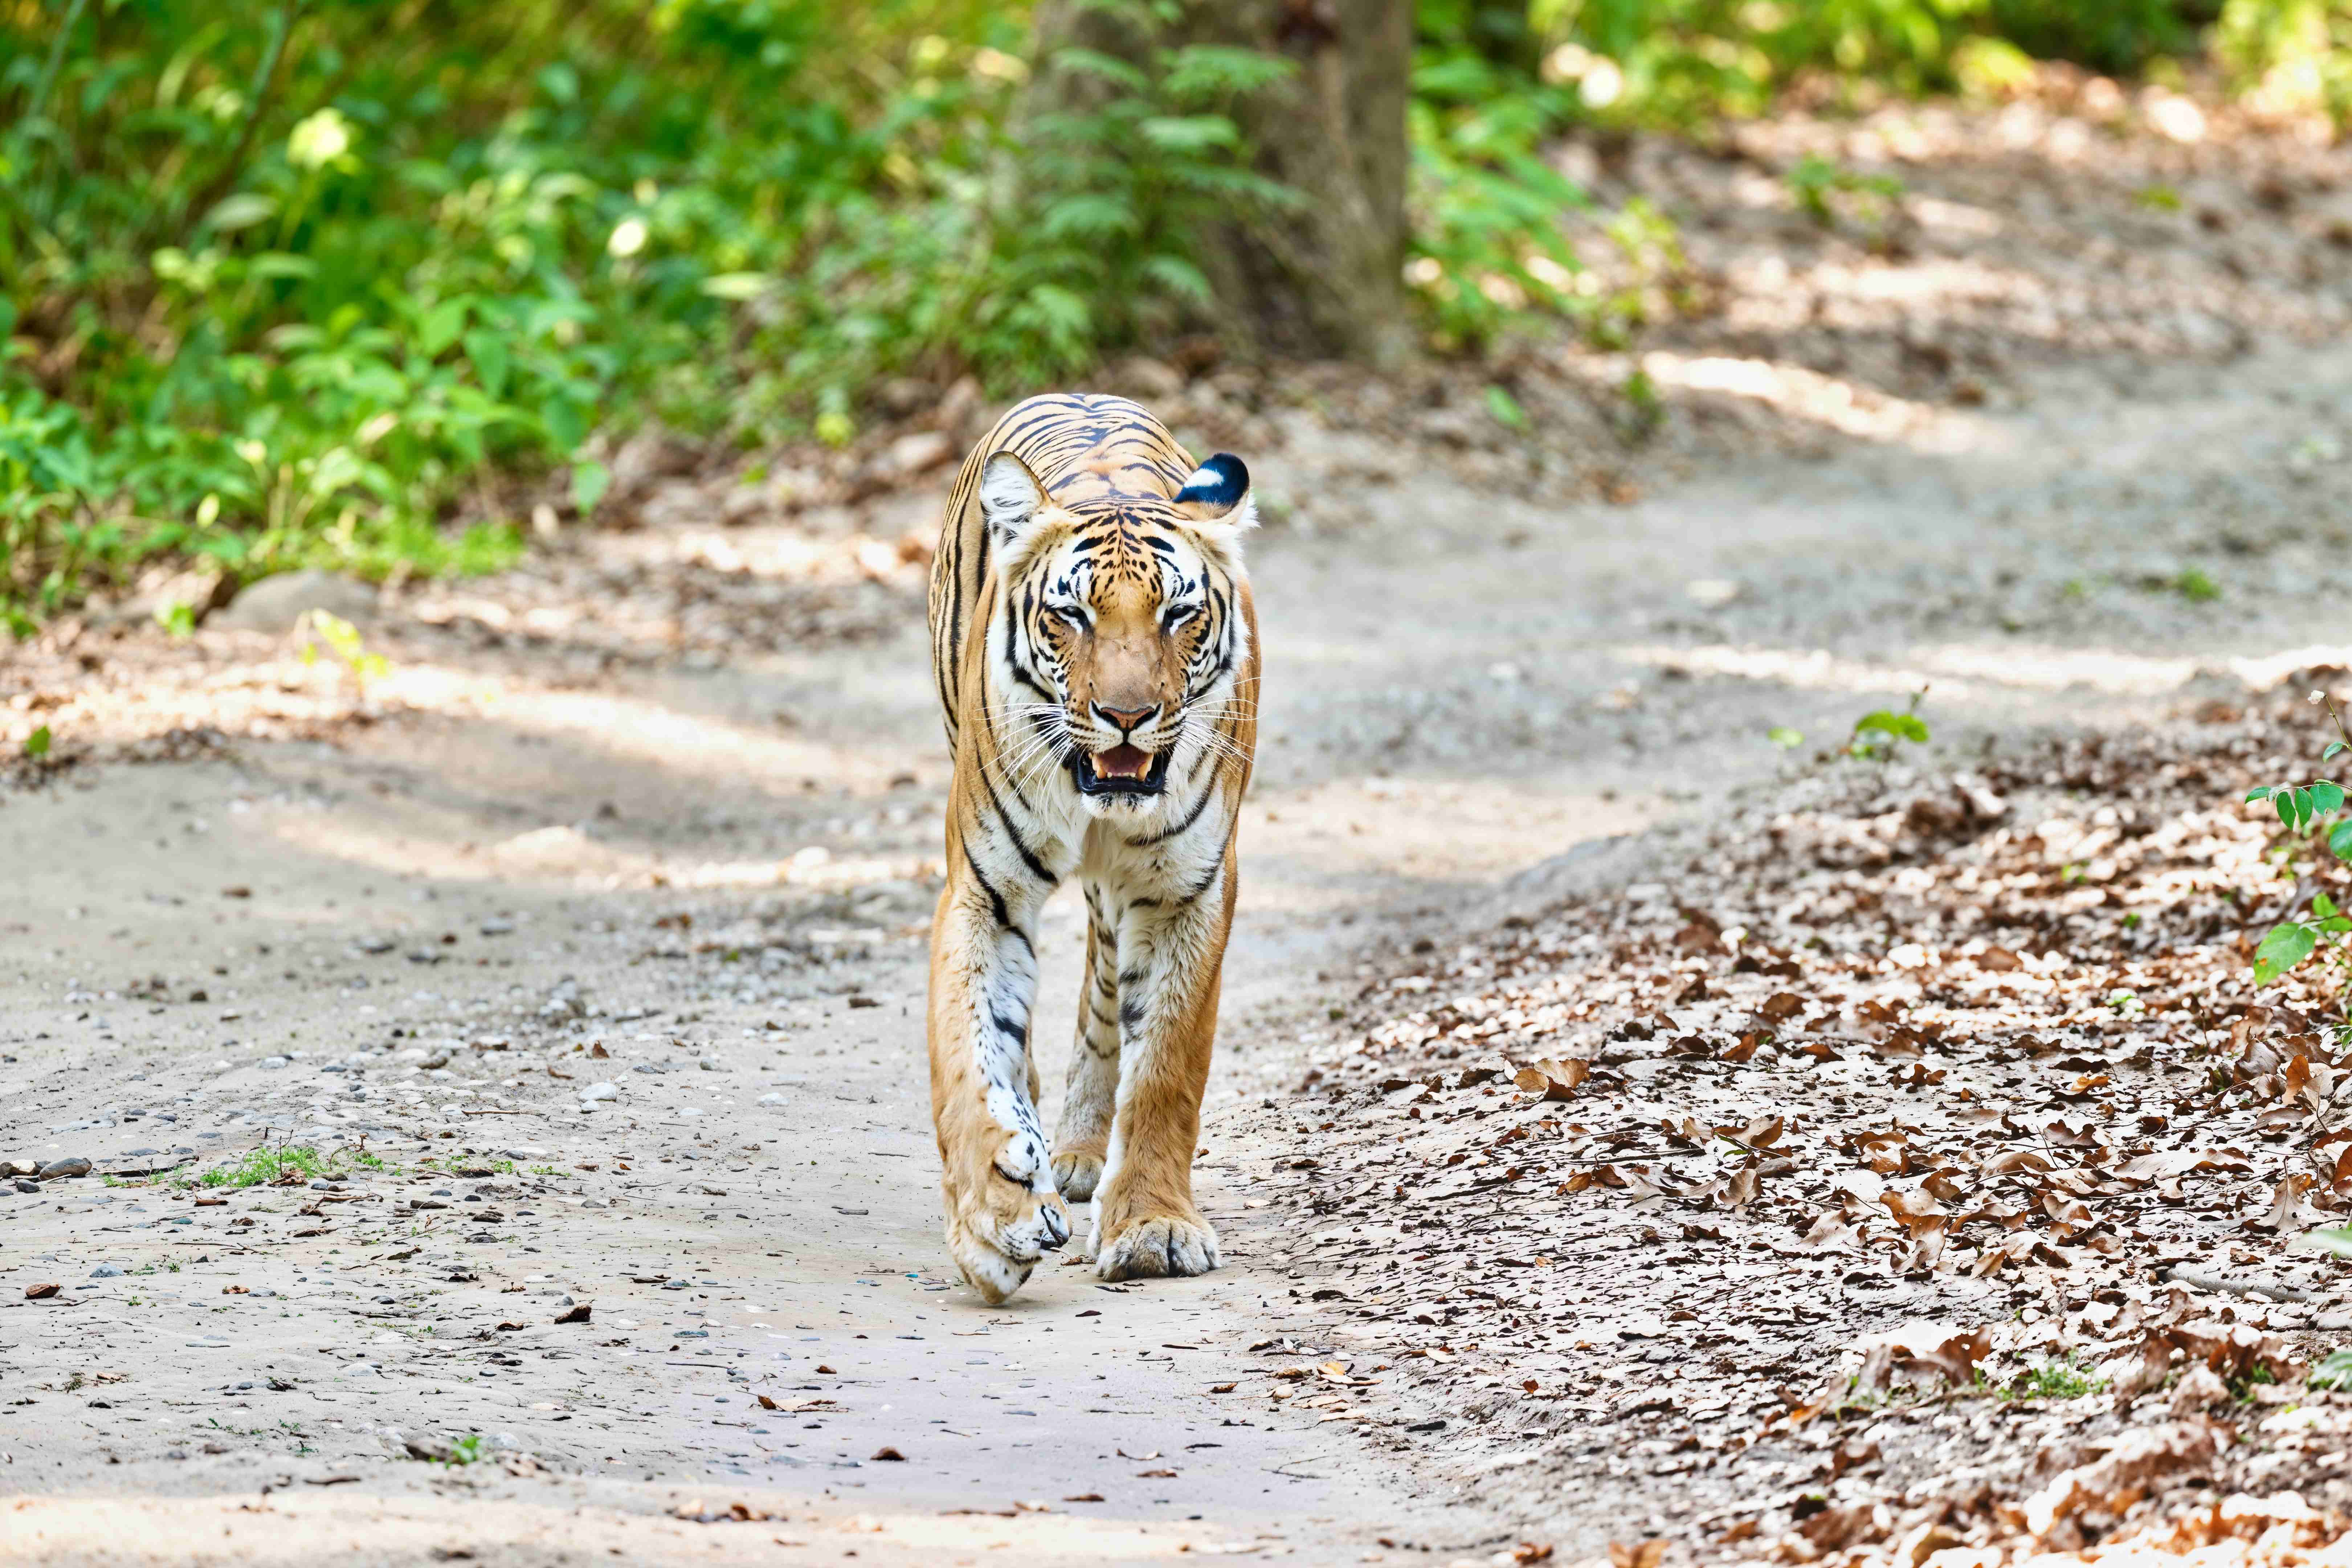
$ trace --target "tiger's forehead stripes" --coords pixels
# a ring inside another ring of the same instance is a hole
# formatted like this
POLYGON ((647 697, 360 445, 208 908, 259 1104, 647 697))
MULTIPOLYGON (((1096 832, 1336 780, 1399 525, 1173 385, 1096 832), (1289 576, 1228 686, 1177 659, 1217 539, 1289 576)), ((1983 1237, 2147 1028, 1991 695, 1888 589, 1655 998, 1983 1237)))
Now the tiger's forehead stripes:
POLYGON ((1047 487, 1054 502, 1077 519, 1081 527, 1068 547, 1071 556, 1083 563, 1096 583, 1107 586, 1164 583, 1164 569, 1181 553, 1173 534, 1182 520, 1162 498, 1112 491, 1074 500, 1047 487))

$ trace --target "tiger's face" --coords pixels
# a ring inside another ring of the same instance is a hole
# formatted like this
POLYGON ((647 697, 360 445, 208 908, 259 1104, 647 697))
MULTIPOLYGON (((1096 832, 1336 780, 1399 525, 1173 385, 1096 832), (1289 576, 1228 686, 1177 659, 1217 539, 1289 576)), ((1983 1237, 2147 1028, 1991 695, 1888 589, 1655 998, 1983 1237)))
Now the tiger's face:
POLYGON ((1246 651, 1237 592, 1243 574, 1238 538, 1255 521, 1244 466, 1226 453, 1211 458, 1171 500, 1118 495, 1055 505, 1016 456, 1000 452, 983 471, 981 495, 1009 589, 1004 633, 992 653, 1013 696, 1012 765, 1015 778, 1033 778, 1053 765, 1065 770, 1085 810, 1095 816, 1148 813, 1168 795, 1171 769, 1190 769, 1223 742, 1218 731, 1246 651))

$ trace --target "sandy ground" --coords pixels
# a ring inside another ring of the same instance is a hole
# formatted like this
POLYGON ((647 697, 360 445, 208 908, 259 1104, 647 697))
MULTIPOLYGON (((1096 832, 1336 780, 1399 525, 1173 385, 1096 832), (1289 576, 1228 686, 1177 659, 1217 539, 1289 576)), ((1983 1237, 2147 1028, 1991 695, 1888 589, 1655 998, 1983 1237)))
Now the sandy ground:
MULTIPOLYGON (((0 666, 0 742, 43 725, 89 758, 1 803, 0 1158, 93 1160, 99 1173, 0 1196, 0 1489, 13 1495, 0 1557, 44 1564, 247 1561, 982 1562, 992 1549, 1087 1563, 1218 1552, 1320 1562, 1507 1562, 1538 1523, 1578 1556, 1656 1521, 1486 1489, 1449 1433, 1372 1393, 1406 1376, 1349 1318, 1314 1298, 1298 1192, 1328 1124, 1310 1091, 1363 987, 1509 910, 1643 878, 1643 831, 1805 766, 1767 737, 1793 729, 1806 758, 1920 688, 1947 763, 1998 731, 2143 726, 2326 657, 2346 585, 2336 489, 2352 408, 2352 352, 2322 342, 2004 374, 1996 396, 1906 403, 1892 423, 1847 417, 1885 390, 1808 402, 1820 379, 1702 384, 1689 418, 1764 416, 1811 438, 1614 494, 1545 488, 1538 457, 1363 432, 1328 409, 1268 409, 1260 484, 1290 500, 1253 555, 1267 640, 1266 724, 1198 1183, 1229 1264, 1204 1279, 1107 1288, 1066 1266, 992 1310, 954 1285, 940 1246, 917 1015, 946 773, 919 635, 919 567, 887 553, 935 504, 918 488, 863 507, 835 607, 856 625, 815 644, 736 635, 733 621, 630 616, 644 576, 750 584, 736 616, 801 614, 807 521, 669 524, 596 541, 500 580, 398 595, 365 629, 391 667, 365 689, 258 631, 49 644, 0 666), (124 1172, 211 1169, 264 1142, 358 1150, 330 1183, 226 1190, 218 1205, 124 1172)), ((1043 996, 1048 1085, 1072 1016, 1080 932, 1074 897, 1055 907, 1043 996)))

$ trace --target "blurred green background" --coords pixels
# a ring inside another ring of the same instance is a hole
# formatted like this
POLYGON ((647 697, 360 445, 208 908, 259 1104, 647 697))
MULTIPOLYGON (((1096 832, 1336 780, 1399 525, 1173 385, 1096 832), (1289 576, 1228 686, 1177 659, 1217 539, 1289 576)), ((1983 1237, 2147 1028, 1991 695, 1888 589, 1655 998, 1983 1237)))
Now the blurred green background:
MULTIPOLYGON (((315 562, 368 573, 488 569, 522 548, 494 506, 461 507, 492 476, 551 474, 591 508, 607 478, 583 444, 652 423, 742 447, 855 440, 886 377, 974 375, 999 395, 1076 378, 1105 356, 1228 327, 1198 247, 1210 218, 1279 223, 1302 196, 1268 174, 1235 107, 1297 75, 1285 50, 1186 41, 1194 15, 1265 0, 1110 0, 1096 5, 1156 45, 1121 57, 1038 40, 1028 6, 954 0, 0 0, 0 616, 16 634, 158 556, 208 555, 241 576, 315 562), (1087 82, 1086 92, 1032 90, 1040 79, 1087 82)), ((1799 96, 1814 110, 1864 109, 1898 94, 1998 94, 2031 79, 2037 58, 2245 94, 2339 119, 2352 104, 2352 0, 1423 0, 1412 6, 1403 271, 1425 352, 1471 355, 1515 328, 1623 335, 1608 299, 1583 289, 1558 218, 1586 198, 1544 160, 1547 142, 1580 127, 1694 133, 1799 96)), ((1318 0, 1275 0, 1278 37, 1311 36, 1318 0)))

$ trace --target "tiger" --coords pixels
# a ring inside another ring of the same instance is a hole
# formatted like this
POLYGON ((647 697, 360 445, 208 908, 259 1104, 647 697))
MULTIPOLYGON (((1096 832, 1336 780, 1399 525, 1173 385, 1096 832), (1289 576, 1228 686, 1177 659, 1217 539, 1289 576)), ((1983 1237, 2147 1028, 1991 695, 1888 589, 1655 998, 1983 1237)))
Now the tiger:
POLYGON ((1009 410, 963 461, 947 501, 928 592, 933 671, 954 768, 945 828, 945 879, 931 929, 926 1029, 948 1247, 966 1282, 991 1305, 1006 1300, 1072 1233, 1069 1205, 1091 1201, 1094 1270, 1102 1279, 1200 1275, 1219 1266, 1218 1237, 1193 1201, 1191 1175, 1237 889, 1237 824, 1255 759, 1260 659, 1255 606, 1240 545, 1257 518, 1246 465, 1223 451, 1196 465, 1152 414, 1121 396, 1063 393, 1030 398, 1009 410), (1050 893, 1073 874, 1082 882, 1087 920, 1086 976, 1059 1126, 1050 1145, 1042 1130, 1032 1035, 1039 914, 1050 893))

